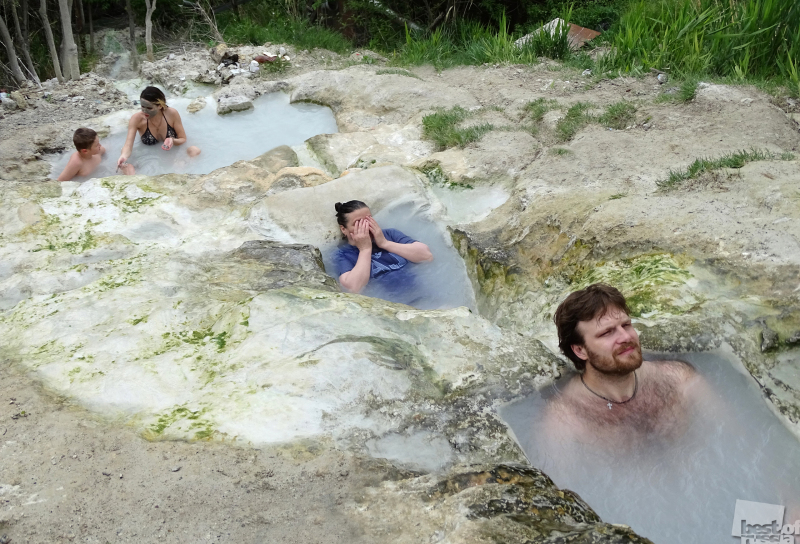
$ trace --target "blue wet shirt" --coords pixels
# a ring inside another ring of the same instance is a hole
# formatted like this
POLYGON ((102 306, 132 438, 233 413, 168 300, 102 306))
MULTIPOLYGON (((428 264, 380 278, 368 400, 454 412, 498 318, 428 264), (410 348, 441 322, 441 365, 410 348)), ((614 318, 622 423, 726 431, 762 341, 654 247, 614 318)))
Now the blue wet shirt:
MULTIPOLYGON (((419 296, 415 287, 415 279, 408 260, 396 254, 381 249, 373 244, 370 275, 370 279, 362 294, 411 305, 419 296)), ((333 257, 334 264, 337 272, 337 277, 352 270, 356 265, 359 254, 358 248, 349 244, 345 244, 337 250, 333 257)), ((409 244, 417 242, 396 229, 383 229, 384 236, 389 241, 402 244, 409 244)))

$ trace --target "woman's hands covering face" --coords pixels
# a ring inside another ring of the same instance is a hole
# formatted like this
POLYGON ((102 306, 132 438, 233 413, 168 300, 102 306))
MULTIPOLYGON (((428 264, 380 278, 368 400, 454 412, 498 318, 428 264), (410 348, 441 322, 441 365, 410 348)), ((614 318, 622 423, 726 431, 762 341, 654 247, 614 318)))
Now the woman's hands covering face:
POLYGON ((351 234, 349 231, 347 235, 350 244, 355 246, 360 250, 372 250, 372 239, 370 235, 370 224, 366 218, 355 221, 351 234))
POLYGON ((368 223, 370 233, 374 239, 377 246, 383 248, 383 247, 387 241, 383 232, 381 228, 376 221, 372 216, 369 216, 363 220, 368 223))

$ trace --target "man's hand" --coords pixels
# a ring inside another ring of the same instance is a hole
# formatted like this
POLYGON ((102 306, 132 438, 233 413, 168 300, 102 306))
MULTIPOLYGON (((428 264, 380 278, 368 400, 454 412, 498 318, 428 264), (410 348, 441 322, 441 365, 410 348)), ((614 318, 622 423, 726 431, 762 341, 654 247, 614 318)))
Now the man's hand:
POLYGON ((372 239, 370 235, 370 225, 366 219, 356 221, 354 228, 354 232, 351 234, 348 233, 348 240, 350 244, 355 246, 361 251, 371 251, 372 247, 372 239))
POLYGON ((370 232, 377 246, 383 249, 386 244, 387 240, 382 230, 375 219, 371 216, 369 216, 362 221, 367 222, 370 232))
POLYGON ((165 140, 161 147, 163 148, 161 149, 167 150, 167 151, 171 149, 173 145, 173 138, 169 137, 165 139, 165 140))

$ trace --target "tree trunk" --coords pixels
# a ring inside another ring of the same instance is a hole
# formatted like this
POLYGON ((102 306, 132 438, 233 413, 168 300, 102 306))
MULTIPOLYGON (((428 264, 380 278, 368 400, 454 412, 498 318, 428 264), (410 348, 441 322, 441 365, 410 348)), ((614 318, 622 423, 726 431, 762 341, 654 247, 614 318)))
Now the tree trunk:
POLYGON ((135 32, 135 26, 134 17, 131 5, 131 0, 126 0, 126 9, 128 13, 129 25, 129 31, 131 51, 131 58, 133 69, 137 69, 138 65, 138 54, 136 45, 135 32))
POLYGON ((19 18, 17 14, 16 7, 12 1, 8 6, 12 14, 15 30, 16 38, 20 44, 20 47, 25 65, 29 73, 28 75, 35 83, 40 84, 40 80, 30 54, 29 44, 22 32, 19 18))
POLYGON ((150 62, 154 62, 153 46, 152 41, 152 15, 156 8, 156 4, 157 0, 145 0, 146 5, 145 28, 145 39, 146 43, 147 57, 150 62))
POLYGON ((53 64, 54 72, 59 82, 64 82, 64 78, 61 71, 58 52, 56 48, 52 31, 47 14, 47 9, 46 0, 40 0, 40 7, 39 14, 42 20, 44 30, 45 30, 46 39, 52 60, 53 64))
POLYGON ((83 4, 82 0, 77 0, 78 36, 77 44, 79 51, 79 55, 85 55, 86 50, 86 46, 84 38, 85 32, 85 20, 84 13, 83 4))
POLYGON ((11 36, 3 18, 0 14, 0 36, 7 51, 12 75, 19 85, 23 85, 27 81, 19 65, 11 36))
POLYGON ((93 25, 92 12, 92 8, 91 4, 88 4, 87 8, 88 16, 89 31, 90 39, 89 46, 91 54, 94 54, 95 48, 95 41, 93 25))
POLYGON ((80 77, 80 71, 76 44, 73 36, 71 20, 70 2, 67 0, 59 0, 59 5, 61 17, 63 42, 64 44, 65 76, 73 80, 78 80, 80 77))
POLYGON ((22 22, 22 31, 24 40, 28 43, 29 19, 29 11, 28 0, 21 0, 22 22))

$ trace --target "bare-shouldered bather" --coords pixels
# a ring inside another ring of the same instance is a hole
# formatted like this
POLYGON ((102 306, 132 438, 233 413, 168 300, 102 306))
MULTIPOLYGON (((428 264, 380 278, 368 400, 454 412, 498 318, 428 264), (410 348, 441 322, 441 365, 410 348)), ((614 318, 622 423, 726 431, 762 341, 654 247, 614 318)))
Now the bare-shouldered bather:
POLYGON ((682 435, 688 424, 697 401, 708 396, 706 383, 689 364, 677 361, 643 361, 638 335, 631 322, 625 297, 616 289, 608 285, 596 284, 568 296, 556 312, 554 319, 558 329, 560 349, 575 365, 578 372, 548 404, 542 424, 547 440, 553 442, 579 442, 623 448, 632 446, 646 438, 668 438, 682 435))

